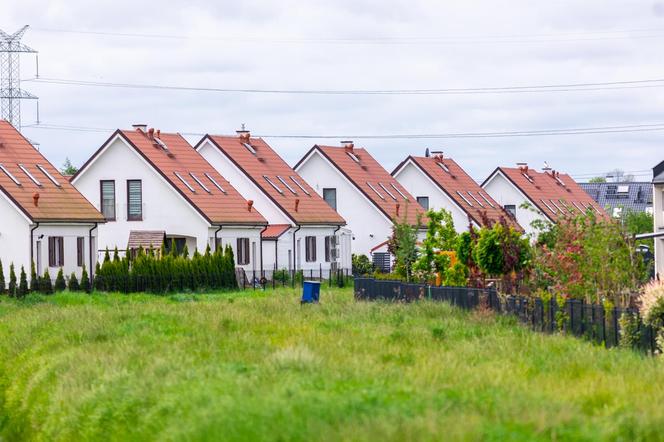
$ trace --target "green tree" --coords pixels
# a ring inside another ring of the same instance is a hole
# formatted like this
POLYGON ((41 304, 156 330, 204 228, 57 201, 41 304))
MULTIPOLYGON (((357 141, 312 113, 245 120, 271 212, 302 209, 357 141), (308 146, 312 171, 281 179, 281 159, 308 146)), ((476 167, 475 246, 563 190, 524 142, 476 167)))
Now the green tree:
POLYGON ((53 294, 53 285, 50 274, 47 267, 44 273, 43 277, 41 278, 40 291, 42 293, 48 295, 53 294))
POLYGON ((9 284, 8 288, 9 296, 11 297, 15 297, 16 295, 17 283, 17 279, 15 271, 14 264, 12 263, 11 262, 10 267, 9 284))
POLYGON ((67 157, 64 162, 62 167, 60 170, 62 174, 62 175, 69 176, 75 175, 78 171, 78 168, 73 165, 68 157, 67 157))
POLYGON ((86 292, 86 293, 90 293, 91 289, 90 279, 89 275, 85 266, 83 266, 82 271, 80 283, 80 290, 86 292))
POLYGON ((30 291, 34 292, 38 292, 39 290, 39 278, 36 271, 35 263, 33 262, 31 263, 30 284, 30 291))
MULTIPOLYGON (((451 268, 451 260, 449 255, 440 252, 449 251, 454 251, 457 244, 457 234, 454 225, 451 213, 444 209, 437 211, 431 210, 427 212, 428 223, 426 236, 419 251, 419 256, 413 267, 414 272, 423 280, 432 282, 436 275, 440 275, 445 280, 445 273, 451 268)), ((457 282, 458 278, 454 280, 457 282)))
POLYGON ((0 261, 0 295, 4 294, 6 289, 6 284, 5 280, 3 267, 1 258, 0 261))
POLYGON ((410 280, 412 276, 413 266, 418 257, 417 252, 417 235, 418 229, 421 224, 421 218, 419 214, 415 226, 407 220, 406 211, 404 211, 403 220, 393 219, 392 235, 388 240, 387 249, 395 258, 394 272, 401 277, 410 280))
POLYGON ((68 290, 71 292, 76 292, 80 291, 80 285, 77 277, 75 273, 76 272, 72 272, 69 278, 68 283, 68 290))
POLYGON ((357 255, 352 253, 352 273, 355 275, 366 275, 371 273, 375 270, 373 264, 367 256, 363 254, 357 255))
POLYGON ((60 268, 57 274, 54 288, 56 292, 61 292, 65 290, 66 288, 66 281, 64 277, 63 269, 61 268, 60 268))
POLYGON ((607 182, 606 178, 601 176, 597 176, 597 177, 590 178, 588 182, 591 183, 605 183, 607 182))
POLYGON ((27 275, 23 266, 21 266, 20 276, 19 283, 16 294, 17 298, 23 298, 27 295, 29 290, 28 287, 27 275))

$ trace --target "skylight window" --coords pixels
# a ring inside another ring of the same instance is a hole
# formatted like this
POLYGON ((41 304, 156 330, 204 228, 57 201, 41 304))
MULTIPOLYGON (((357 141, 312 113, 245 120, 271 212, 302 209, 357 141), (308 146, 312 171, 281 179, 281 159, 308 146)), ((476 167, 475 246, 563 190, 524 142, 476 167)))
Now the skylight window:
POLYGON ((290 179, 303 191, 306 195, 310 196, 310 192, 293 176, 290 176, 290 179))
POLYGON ((585 210, 582 206, 581 208, 580 205, 576 202, 572 202, 573 206, 577 208, 581 213, 585 212, 585 210))
POLYGON ((5 168, 4 165, 0 164, 0 170, 2 170, 17 186, 21 186, 21 185, 20 181, 5 168))
POLYGON ((459 191, 456 191, 456 192, 470 207, 474 207, 472 203, 459 191))
POLYGON ((277 176, 277 178, 292 194, 297 195, 297 193, 286 181, 283 177, 279 176, 277 176))
POLYGON ((166 144, 160 139, 156 137, 155 136, 154 140, 163 150, 168 151, 168 148, 166 144))
POLYGON ((404 198, 404 200, 408 201, 409 200, 407 196, 393 183, 390 183, 391 187, 400 195, 404 198))
POLYGON ((175 170, 174 174, 190 191, 194 193, 196 192, 194 188, 176 171, 175 170))
POLYGON ((480 192, 477 193, 485 200, 487 204, 493 208, 495 208, 495 205, 485 196, 480 192))
POLYGON ((439 162, 438 164, 442 170, 443 170, 448 173, 450 173, 450 171, 448 167, 443 162, 439 162))
POLYGON ((57 187, 61 187, 61 185, 52 174, 49 173, 44 167, 39 164, 35 166, 57 187))
POLYGON ((540 200, 552 213, 556 214, 556 212, 545 200, 541 199, 540 200))
POLYGON ((263 174, 263 178, 276 190, 281 194, 283 195, 283 192, 268 176, 264 175, 263 174))
POLYGON ((242 143, 242 145, 254 155, 256 155, 256 150, 251 144, 247 143, 242 143))
POLYGON ((225 194, 227 192, 221 186, 209 173, 205 173, 205 175, 212 184, 219 190, 223 193, 225 194))
POLYGON ((385 200, 384 196, 379 192, 378 191, 371 183, 367 182, 365 183, 383 200, 385 200))
POLYGON ((28 169, 23 165, 22 164, 18 164, 18 166, 31 181, 36 185, 40 187, 42 187, 42 185, 40 181, 30 173, 28 169))
POLYGON ((522 174, 530 183, 534 183, 533 179, 527 174, 524 172, 522 172, 522 174))
POLYGON ((466 192, 472 197, 472 199, 476 201, 480 207, 484 207, 484 204, 469 191, 466 192))
POLYGON ((563 211, 554 200, 550 199, 549 201, 554 205, 559 212, 564 213, 564 209, 563 211))
POLYGON ((210 193, 211 193, 210 189, 206 186, 203 183, 198 177, 191 172, 189 174, 191 177, 205 192, 210 193))
POLYGON ((349 157, 354 161, 359 164, 360 163, 360 159, 352 152, 346 152, 349 157))
POLYGON ((560 185, 564 187, 566 187, 565 183, 557 176, 555 176, 555 178, 560 185))
POLYGON ((397 201, 397 198, 388 190, 386 186, 379 182, 380 183, 378 183, 381 188, 395 201, 397 201))

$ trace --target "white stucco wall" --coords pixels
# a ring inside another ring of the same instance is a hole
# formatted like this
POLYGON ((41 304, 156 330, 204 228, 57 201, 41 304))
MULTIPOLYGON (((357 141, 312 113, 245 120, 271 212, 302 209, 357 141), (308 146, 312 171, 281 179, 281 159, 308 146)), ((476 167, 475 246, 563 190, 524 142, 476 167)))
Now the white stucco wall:
POLYGON ((394 176, 405 188, 412 196, 419 197, 424 196, 429 198, 429 209, 436 210, 445 209, 451 213, 455 228, 457 232, 467 231, 469 222, 467 214, 444 192, 427 176, 416 166, 409 161, 394 176))
POLYGON ((535 230, 532 226, 532 221, 539 220, 549 221, 539 210, 537 210, 534 206, 525 196, 525 195, 500 173, 497 173, 481 187, 496 201, 502 206, 509 205, 516 205, 516 222, 525 229, 526 234, 531 235, 537 234, 535 230), (521 207, 522 204, 527 202, 533 205, 533 209, 526 209, 521 207))
POLYGON ((369 256, 372 248, 388 239, 392 231, 392 222, 381 212, 352 184, 331 164, 315 151, 300 164, 296 171, 322 196, 324 188, 336 188, 337 204, 337 212, 347 221, 347 227, 352 233, 351 251, 355 254, 364 254, 369 256))
POLYGON ((17 278, 19 277, 20 267, 24 266, 28 275, 30 270, 30 240, 29 238, 30 222, 6 196, 4 193, 0 192, 0 257, 6 282, 8 285, 9 279, 9 267, 12 262, 15 266, 17 278))

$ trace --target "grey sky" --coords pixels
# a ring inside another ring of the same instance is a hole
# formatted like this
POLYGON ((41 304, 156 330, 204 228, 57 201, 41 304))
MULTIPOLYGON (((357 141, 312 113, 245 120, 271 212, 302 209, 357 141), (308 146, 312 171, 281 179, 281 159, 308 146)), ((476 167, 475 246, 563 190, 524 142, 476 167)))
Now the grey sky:
MULTIPOLYGON (((39 51, 40 76, 95 81, 226 88, 297 89, 429 89, 602 82, 664 78, 664 2, 591 0, 577 1, 307 1, 208 1, 166 2, 158 1, 2 0, 0 27, 9 33, 29 23, 24 42, 39 51), (145 38, 54 32, 48 30, 61 30, 182 36, 190 38, 145 38)), ((43 123, 104 128, 128 127, 139 121, 166 131, 232 133, 243 121, 254 134, 368 134, 482 132, 664 123, 664 87, 597 91, 485 95, 367 96, 271 95, 103 88, 24 82, 22 86, 40 97, 40 116, 43 123)), ((567 136, 426 140, 362 140, 355 143, 369 149, 389 170, 408 154, 422 154, 426 147, 448 153, 480 181, 496 167, 523 161, 540 168, 545 160, 554 168, 576 175, 601 173, 618 167, 628 171, 645 171, 664 158, 662 131, 567 136)), ((24 128, 24 133, 37 143, 49 159, 59 166, 67 156, 79 165, 111 134, 24 128)), ((315 142, 335 144, 340 140, 267 139, 292 165, 315 142)), ((22 109, 24 126, 36 120, 35 105, 27 102, 22 109)), ((34 57, 22 58, 22 79, 34 76, 34 57)))

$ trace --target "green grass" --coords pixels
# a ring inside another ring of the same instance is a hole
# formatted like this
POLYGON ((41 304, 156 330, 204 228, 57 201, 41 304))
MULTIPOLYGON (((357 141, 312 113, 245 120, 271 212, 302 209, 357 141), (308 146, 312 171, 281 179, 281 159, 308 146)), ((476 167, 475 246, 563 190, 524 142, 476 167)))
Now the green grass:
POLYGON ((0 299, 0 440, 410 440, 655 440, 664 438, 664 361, 624 350, 606 350, 574 338, 537 334, 518 325, 510 318, 463 312, 443 303, 420 302, 408 305, 354 302, 351 291, 323 289, 321 305, 300 306, 296 291, 285 289, 275 291, 160 297, 144 295, 87 295, 63 294, 50 297, 32 297, 22 302, 0 299))

